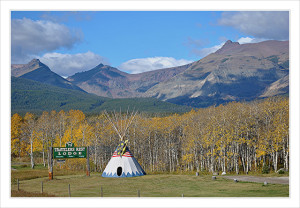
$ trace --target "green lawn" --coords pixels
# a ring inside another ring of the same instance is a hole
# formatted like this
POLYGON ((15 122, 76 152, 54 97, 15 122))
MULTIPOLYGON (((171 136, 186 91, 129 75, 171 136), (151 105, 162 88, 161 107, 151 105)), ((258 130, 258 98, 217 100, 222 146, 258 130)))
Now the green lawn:
MULTIPOLYGON (((183 193, 185 197, 289 197, 289 185, 269 184, 265 186, 261 183, 240 182, 236 183, 231 180, 228 180, 217 176, 217 180, 213 181, 209 175, 199 176, 197 177, 193 175, 148 175, 140 177, 128 178, 104 178, 99 174, 93 174, 89 177, 82 175, 75 175, 53 176, 56 178, 50 182, 47 177, 29 179, 31 180, 24 179, 20 181, 20 188, 22 191, 40 193, 41 191, 41 182, 43 182, 44 192, 50 196, 54 195, 60 197, 68 197, 68 184, 70 184, 72 197, 100 197, 100 187, 102 187, 104 197, 137 197, 137 191, 140 190, 141 197, 181 197, 183 193)), ((12 196, 21 196, 15 194, 17 189, 17 185, 14 178, 12 181, 12 196)))

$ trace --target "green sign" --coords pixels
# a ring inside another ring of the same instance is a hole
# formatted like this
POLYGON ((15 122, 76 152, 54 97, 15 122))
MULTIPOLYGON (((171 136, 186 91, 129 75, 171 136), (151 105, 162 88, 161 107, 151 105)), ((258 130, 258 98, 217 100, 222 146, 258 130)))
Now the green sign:
POLYGON ((53 147, 53 157, 54 159, 65 158, 86 158, 86 147, 74 147, 74 144, 71 142, 67 142, 65 147, 53 147))

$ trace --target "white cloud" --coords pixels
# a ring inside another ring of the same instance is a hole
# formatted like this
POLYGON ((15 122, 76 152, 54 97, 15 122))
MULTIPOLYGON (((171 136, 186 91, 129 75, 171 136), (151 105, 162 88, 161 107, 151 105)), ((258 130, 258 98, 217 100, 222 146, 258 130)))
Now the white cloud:
POLYGON ((190 60, 180 59, 178 60, 172 57, 150 57, 148 58, 133 59, 122 63, 119 67, 120 69, 128 72, 134 74, 155 70, 157 69, 168 68, 172 67, 185 65, 194 61, 190 60))
POLYGON ((255 43, 256 43, 268 40, 269 39, 259 38, 254 38, 246 37, 242 37, 240 38, 236 41, 240 43, 240 44, 255 43))
POLYGON ((222 17, 219 21, 219 25, 231 26, 248 35, 252 36, 256 38, 270 39, 283 40, 289 40, 289 11, 242 11, 240 12, 226 12, 222 13, 222 17))
POLYGON ((192 53, 202 58, 203 57, 204 57, 210 54, 215 52, 223 46, 225 42, 222 42, 221 44, 210 47, 209 48, 195 49, 192 50, 192 53))
POLYGON ((47 21, 39 20, 35 21, 27 18, 21 19, 12 19, 11 26, 11 39, 12 59, 12 63, 24 63, 28 61, 32 58, 32 55, 38 55, 44 52, 50 52, 60 48, 70 48, 76 43, 81 40, 82 34, 78 31, 72 31, 64 25, 47 21))
MULTIPOLYGON (((202 58, 210 54, 215 52, 221 48, 225 43, 227 41, 225 41, 220 44, 212 46, 213 47, 199 49, 195 48, 192 51, 192 53, 202 58)), ((266 39, 259 38, 241 37, 235 42, 239 42, 239 44, 255 43, 265 41, 266 39)))
POLYGON ((249 37, 242 37, 236 41, 239 42, 241 44, 252 43, 254 39, 249 37))
POLYGON ((41 57, 39 57, 40 61, 48 66, 51 70, 60 75, 65 77, 70 76, 78 72, 86 71, 91 69, 101 63, 105 64, 109 64, 108 60, 105 58, 99 55, 89 51, 85 53, 70 54, 52 53, 47 53, 45 54, 41 57))

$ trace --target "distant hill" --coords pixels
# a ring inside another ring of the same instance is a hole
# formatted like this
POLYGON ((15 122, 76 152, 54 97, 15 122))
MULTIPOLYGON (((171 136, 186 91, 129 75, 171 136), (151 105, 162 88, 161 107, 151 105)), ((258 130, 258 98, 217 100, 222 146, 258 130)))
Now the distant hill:
POLYGON ((187 69, 190 65, 190 64, 182 66, 156 70, 138 74, 129 74, 121 71, 116 68, 101 64, 90 70, 83 72, 77 73, 74 75, 66 78, 71 82, 87 92, 102 96, 113 98, 123 98, 142 97, 147 90, 159 83, 166 81, 187 69))
POLYGON ((171 103, 160 101, 154 98, 143 98, 121 99, 112 99, 90 94, 76 90, 66 89, 19 77, 11 77, 11 114, 17 113, 24 114, 27 112, 40 113, 44 111, 49 111, 54 110, 58 111, 62 110, 67 111, 71 109, 76 109, 81 110, 86 113, 98 113, 104 110, 110 111, 122 109, 126 111, 128 107, 142 112, 155 113, 175 113, 186 112, 192 109, 189 107, 176 105, 171 103))
POLYGON ((34 59, 27 64, 16 64, 11 66, 11 75, 15 77, 20 77, 37 81, 55 86, 64 88, 69 89, 71 89, 83 91, 82 89, 63 78, 49 69, 49 67, 42 63, 41 63, 39 59, 34 59))
POLYGON ((60 110, 79 109, 83 111, 89 111, 98 106, 104 103, 109 98, 102 98, 95 95, 88 94, 77 90, 73 90, 57 87, 39 82, 19 77, 12 77, 11 82, 11 108, 12 112, 38 112, 55 110, 59 111, 60 110))
POLYGON ((144 97, 155 97, 162 100, 178 104, 199 107, 205 107, 216 104, 224 103, 232 101, 249 101, 259 98, 273 96, 283 94, 288 94, 289 89, 288 85, 289 65, 289 41, 266 41, 258 43, 248 44, 241 44, 227 41, 222 48, 215 52, 194 63, 187 69, 181 73, 167 81, 158 84, 146 91, 144 97))

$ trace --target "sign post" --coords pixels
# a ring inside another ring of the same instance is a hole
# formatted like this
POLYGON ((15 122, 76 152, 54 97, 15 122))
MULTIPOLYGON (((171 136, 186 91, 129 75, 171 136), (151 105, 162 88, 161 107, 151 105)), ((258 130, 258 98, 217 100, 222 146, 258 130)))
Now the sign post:
POLYGON ((53 180, 53 147, 49 147, 49 169, 48 174, 49 172, 48 176, 49 174, 49 180, 53 180))
POLYGON ((66 147, 49 147, 49 157, 50 161, 49 162, 49 179, 52 180, 53 180, 53 159, 76 158, 87 158, 87 166, 86 175, 89 176, 90 176, 89 154, 89 147, 74 147, 74 144, 71 142, 67 142, 65 146, 66 147))
POLYGON ((86 169, 87 167, 86 171, 86 175, 89 176, 90 176, 90 170, 89 157, 89 147, 87 147, 87 158, 86 156, 87 160, 87 165, 86 169))

